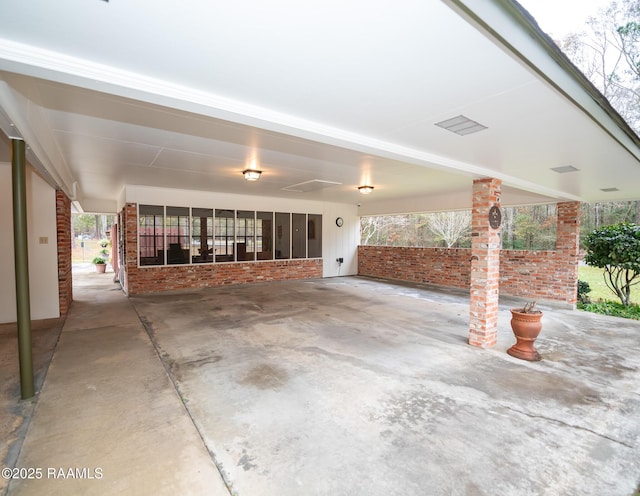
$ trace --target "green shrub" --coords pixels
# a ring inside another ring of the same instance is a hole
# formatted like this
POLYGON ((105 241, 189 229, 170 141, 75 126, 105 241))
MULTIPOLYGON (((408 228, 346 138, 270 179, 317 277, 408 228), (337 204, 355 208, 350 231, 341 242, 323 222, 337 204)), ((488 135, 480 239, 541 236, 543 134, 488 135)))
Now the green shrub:
POLYGON ((617 302, 609 301, 599 301, 595 302, 583 303, 579 302, 577 305, 578 309, 594 313, 631 319, 640 320, 640 305, 635 304, 631 304, 627 306, 617 302))
POLYGON ((578 302, 583 303, 589 303, 590 299, 588 295, 591 291, 591 288, 588 282, 580 280, 578 280, 577 289, 577 296, 578 302))
POLYGON ((590 265, 604 269, 604 276, 605 282, 609 288, 620 300, 623 305, 630 306, 630 299, 631 287, 636 284, 640 284, 640 225, 629 223, 622 223, 614 225, 605 226, 595 230, 586 237, 586 250, 585 262, 590 265))
POLYGON ((105 264, 106 262, 106 260, 104 258, 100 257, 95 257, 92 261, 93 264, 105 264))

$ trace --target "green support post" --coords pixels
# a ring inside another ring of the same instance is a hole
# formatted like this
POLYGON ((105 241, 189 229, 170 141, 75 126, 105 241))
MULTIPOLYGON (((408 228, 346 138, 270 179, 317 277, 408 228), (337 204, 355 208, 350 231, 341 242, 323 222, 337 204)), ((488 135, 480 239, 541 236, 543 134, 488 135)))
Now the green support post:
POLYGON ((33 373, 30 305, 28 259, 26 181, 25 142, 20 139, 12 138, 12 182, 13 204, 14 249, 15 267, 16 299, 21 394, 22 400, 32 398, 35 393, 33 373))

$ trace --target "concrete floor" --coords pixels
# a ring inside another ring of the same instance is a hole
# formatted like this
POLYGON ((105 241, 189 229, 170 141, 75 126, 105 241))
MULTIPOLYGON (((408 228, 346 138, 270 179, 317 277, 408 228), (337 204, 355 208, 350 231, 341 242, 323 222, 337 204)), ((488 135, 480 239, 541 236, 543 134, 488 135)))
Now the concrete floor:
POLYGON ((12 481, 7 494, 233 494, 241 496, 360 495, 632 495, 640 480, 640 322, 544 307, 543 330, 537 346, 544 360, 533 364, 512 358, 504 352, 514 341, 509 325, 508 300, 500 312, 498 346, 487 351, 467 346, 468 304, 466 295, 353 277, 237 286, 125 298, 110 282, 112 275, 76 274, 75 301, 64 327, 15 467, 100 467, 102 479, 12 481))

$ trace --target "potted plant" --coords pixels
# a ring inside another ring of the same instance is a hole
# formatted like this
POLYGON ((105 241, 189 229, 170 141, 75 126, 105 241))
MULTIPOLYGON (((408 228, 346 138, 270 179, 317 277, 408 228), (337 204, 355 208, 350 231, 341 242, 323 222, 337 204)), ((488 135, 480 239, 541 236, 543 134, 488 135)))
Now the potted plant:
POLYGON ((92 262, 95 266, 97 272, 100 273, 105 273, 106 269, 106 261, 104 258, 100 257, 95 257, 92 261, 92 262))
POLYGON ((108 247, 110 243, 110 241, 106 239, 99 240, 99 244, 101 248, 99 252, 100 256, 100 257, 107 258, 109 255, 108 247))
POLYGON ((541 360, 541 356, 533 345, 538 336, 542 327, 541 319, 543 314, 540 310, 536 309, 536 301, 526 303, 522 308, 511 309, 512 317, 511 322, 511 326, 517 341, 516 344, 507 350, 508 354, 517 358, 530 361, 536 361, 541 360))

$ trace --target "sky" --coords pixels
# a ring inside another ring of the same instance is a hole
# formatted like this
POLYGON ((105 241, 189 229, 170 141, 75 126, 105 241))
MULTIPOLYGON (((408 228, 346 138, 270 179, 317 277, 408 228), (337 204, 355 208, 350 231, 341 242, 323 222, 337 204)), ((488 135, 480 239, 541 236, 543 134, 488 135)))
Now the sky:
POLYGON ((544 32, 555 38, 561 38, 570 32, 580 31, 584 26, 586 19, 591 16, 596 16, 599 8, 608 5, 611 0, 517 0, 536 20, 544 32))

